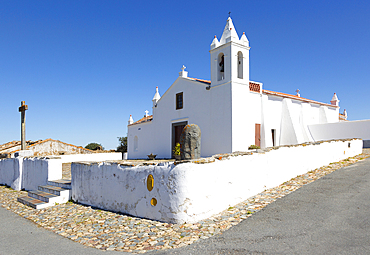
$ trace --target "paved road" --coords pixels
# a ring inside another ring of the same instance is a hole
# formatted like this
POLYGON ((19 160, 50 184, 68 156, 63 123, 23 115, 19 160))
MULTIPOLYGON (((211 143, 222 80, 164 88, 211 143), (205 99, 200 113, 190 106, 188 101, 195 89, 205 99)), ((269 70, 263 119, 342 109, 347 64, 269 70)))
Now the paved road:
MULTIPOLYGON (((340 169, 333 173, 299 189, 283 198, 269 205, 261 211, 220 235, 216 237, 200 241, 192 245, 175 250, 164 252, 145 253, 149 254, 370 254, 370 158, 351 166, 340 169)), ((0 207, 0 254, 124 254, 120 252, 105 252, 86 247, 38 227, 34 224, 0 207)))

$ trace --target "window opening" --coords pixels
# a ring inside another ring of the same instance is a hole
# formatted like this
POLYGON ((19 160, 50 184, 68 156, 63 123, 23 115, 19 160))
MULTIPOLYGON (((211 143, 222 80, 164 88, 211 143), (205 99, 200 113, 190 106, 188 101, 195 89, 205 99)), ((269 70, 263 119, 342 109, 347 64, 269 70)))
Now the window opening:
POLYGON ((183 92, 179 93, 177 93, 176 96, 176 110, 181 109, 183 109, 183 92))
POLYGON ((222 53, 221 52, 218 56, 218 81, 223 80, 224 78, 225 65, 224 64, 224 54, 222 53))
POLYGON ((239 51, 238 54, 237 60, 238 62, 237 61, 238 70, 237 68, 238 72, 238 78, 243 79, 243 56, 242 52, 239 51))

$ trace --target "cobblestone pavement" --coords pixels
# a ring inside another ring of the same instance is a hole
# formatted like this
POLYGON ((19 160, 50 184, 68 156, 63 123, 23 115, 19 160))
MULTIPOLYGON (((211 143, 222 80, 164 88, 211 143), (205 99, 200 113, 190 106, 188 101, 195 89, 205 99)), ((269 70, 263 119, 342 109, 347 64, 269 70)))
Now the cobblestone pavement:
POLYGON ((250 198, 245 201, 234 206, 213 217, 193 224, 170 224, 146 219, 142 219, 134 217, 93 208, 70 202, 41 210, 36 210, 17 202, 17 196, 27 195, 26 191, 15 191, 4 186, 0 186, 0 205, 13 212, 37 224, 42 227, 79 243, 102 250, 108 250, 125 251, 135 253, 144 253, 150 250, 172 249, 191 244, 200 239, 206 239, 212 236, 222 234, 222 232, 239 223, 267 205, 305 185, 314 181, 340 168, 354 163, 370 156, 370 149, 364 149, 361 155, 343 160, 311 171, 305 174, 296 177, 274 188, 269 189, 250 198))

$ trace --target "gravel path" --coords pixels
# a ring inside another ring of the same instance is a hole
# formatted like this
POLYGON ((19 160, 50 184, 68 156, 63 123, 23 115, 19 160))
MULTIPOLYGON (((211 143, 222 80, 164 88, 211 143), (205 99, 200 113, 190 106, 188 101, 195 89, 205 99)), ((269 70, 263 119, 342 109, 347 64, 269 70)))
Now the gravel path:
POLYGON ((239 204, 229 208, 220 214, 208 219, 192 224, 171 224, 139 218, 97 209, 71 202, 40 210, 35 210, 16 201, 17 197, 27 195, 26 191, 15 191, 4 186, 0 186, 0 205, 13 212, 37 224, 42 227, 81 244, 103 250, 125 251, 135 253, 144 253, 151 250, 164 250, 177 248, 191 244, 200 239, 205 239, 220 234, 231 227, 236 225, 267 205, 305 185, 314 181, 342 167, 347 166, 370 156, 370 149, 364 149, 361 155, 328 165, 294 178, 274 188, 265 191, 239 204))

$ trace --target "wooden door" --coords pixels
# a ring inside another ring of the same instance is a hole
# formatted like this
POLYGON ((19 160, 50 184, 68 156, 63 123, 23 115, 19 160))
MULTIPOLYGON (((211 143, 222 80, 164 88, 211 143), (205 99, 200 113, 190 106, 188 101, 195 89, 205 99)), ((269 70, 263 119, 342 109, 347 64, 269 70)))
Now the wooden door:
POLYGON ((187 121, 182 122, 174 123, 172 125, 172 141, 171 156, 174 157, 173 152, 174 146, 175 148, 176 143, 179 143, 180 141, 181 134, 185 126, 188 124, 187 121))
POLYGON ((185 126, 186 125, 181 125, 173 127, 175 128, 175 145, 180 142, 180 137, 183 130, 185 126))
POLYGON ((261 133, 260 135, 261 124, 255 124, 255 145, 261 147, 261 133))

